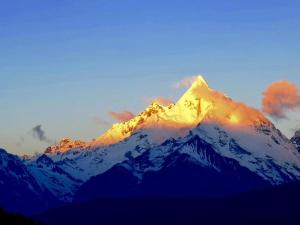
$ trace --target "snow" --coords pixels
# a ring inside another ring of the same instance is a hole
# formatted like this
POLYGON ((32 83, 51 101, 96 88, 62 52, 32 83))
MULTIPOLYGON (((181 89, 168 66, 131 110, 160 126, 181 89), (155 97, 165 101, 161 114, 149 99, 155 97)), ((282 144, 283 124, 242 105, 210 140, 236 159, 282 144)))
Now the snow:
POLYGON ((68 202, 72 200, 72 196, 82 183, 83 181, 77 180, 65 172, 58 166, 53 162, 47 164, 43 162, 35 161, 30 161, 32 162, 27 162, 27 166, 32 175, 35 177, 38 183, 43 190, 48 190, 55 196, 60 200, 64 202, 68 202))
POLYGON ((235 130, 225 126, 222 131, 228 135, 226 145, 221 145, 218 140, 222 139, 220 131, 220 125, 214 124, 204 124, 194 131, 199 136, 214 146, 214 148, 220 155, 237 160, 241 165, 260 175, 265 179, 268 180, 274 184, 278 184, 284 182, 284 180, 280 174, 274 170, 270 170, 270 166, 274 169, 274 166, 281 168, 281 172, 292 178, 291 174, 296 177, 300 178, 300 158, 299 154, 295 148, 287 139, 280 137, 278 131, 273 129, 270 135, 266 135, 258 132, 252 127, 246 126, 235 130), (230 140, 234 140, 240 147, 251 154, 241 154, 230 151, 229 144, 230 140), (276 144, 272 137, 276 138, 281 143, 276 144), (269 165, 271 161, 274 165, 269 165))

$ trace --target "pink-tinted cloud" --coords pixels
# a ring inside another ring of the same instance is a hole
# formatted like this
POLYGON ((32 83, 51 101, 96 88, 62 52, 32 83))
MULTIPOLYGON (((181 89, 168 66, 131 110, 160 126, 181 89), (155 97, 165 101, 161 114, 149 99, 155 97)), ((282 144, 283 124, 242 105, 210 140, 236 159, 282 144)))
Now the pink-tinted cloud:
POLYGON ((111 125, 112 124, 103 119, 97 116, 92 118, 93 122, 100 125, 104 127, 107 127, 111 125))
POLYGON ((192 77, 187 77, 179 81, 174 84, 174 88, 179 89, 179 88, 183 88, 190 87, 197 78, 197 76, 190 76, 192 77))
POLYGON ((128 121, 134 117, 135 116, 132 112, 126 111, 122 111, 124 112, 108 112, 108 115, 114 119, 120 122, 124 122, 128 121))
POLYGON ((162 97, 156 97, 158 98, 154 98, 151 102, 154 102, 160 105, 164 106, 168 106, 174 102, 166 98, 162 97))
POLYGON ((287 112, 300 108, 300 88, 296 85, 288 81, 285 80, 281 81, 275 82, 268 86, 266 90, 263 93, 263 99, 262 103, 263 111, 264 112, 272 117, 276 119, 280 119, 287 118, 287 112))
POLYGON ((143 96, 142 101, 148 104, 150 104, 154 102, 160 105, 164 106, 168 106, 173 103, 174 103, 173 101, 167 98, 163 97, 159 96, 161 97, 144 97, 143 96))

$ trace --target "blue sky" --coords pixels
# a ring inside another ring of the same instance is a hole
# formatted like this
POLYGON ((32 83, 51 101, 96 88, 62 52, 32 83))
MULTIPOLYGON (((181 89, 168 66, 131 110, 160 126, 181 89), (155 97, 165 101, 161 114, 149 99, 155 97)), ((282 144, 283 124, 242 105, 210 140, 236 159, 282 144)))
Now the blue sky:
MULTIPOLYGON (((68 0, 46 1, 28 0, 26 1, 9 1, 1 2, 0 13, 0 74, 1 81, 0 96, 0 145, 10 151, 18 154, 40 152, 49 144, 33 139, 29 130, 40 123, 48 136, 55 140, 66 136, 88 140, 100 135, 108 126, 96 122, 100 119, 110 123, 114 121, 107 116, 107 112, 127 110, 135 112, 141 111, 147 104, 144 99, 159 96, 175 99, 183 92, 172 88, 173 83, 184 77, 202 73, 212 87, 252 106, 260 108, 261 94, 269 83, 286 78, 300 86, 300 4, 299 0, 237 1, 209 0, 211 1, 177 0, 152 1, 130 0, 74 1, 68 0)), ((288 135, 300 125, 298 114, 294 113, 292 121, 274 121, 288 135)))

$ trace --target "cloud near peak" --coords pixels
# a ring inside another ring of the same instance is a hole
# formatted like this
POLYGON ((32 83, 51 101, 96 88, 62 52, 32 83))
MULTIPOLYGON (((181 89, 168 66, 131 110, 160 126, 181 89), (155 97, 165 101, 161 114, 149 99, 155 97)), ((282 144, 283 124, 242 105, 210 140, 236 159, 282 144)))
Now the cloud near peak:
POLYGON ((179 81, 174 84, 173 87, 177 89, 189 87, 192 85, 197 78, 197 76, 189 76, 191 77, 186 77, 179 81))
POLYGON ((164 106, 168 106, 174 102, 166 98, 162 97, 158 97, 151 100, 153 101, 150 102, 154 102, 160 105, 164 106))
POLYGON ((265 91, 263 93, 262 108, 263 112, 275 119, 282 119, 287 118, 287 113, 290 111, 297 110, 295 109, 300 109, 300 88, 295 84, 285 80, 275 82, 269 85, 265 91))
POLYGON ((133 118, 134 118, 135 115, 131 112, 127 111, 124 111, 120 112, 108 112, 108 115, 112 118, 120 122, 124 122, 128 121, 133 118))

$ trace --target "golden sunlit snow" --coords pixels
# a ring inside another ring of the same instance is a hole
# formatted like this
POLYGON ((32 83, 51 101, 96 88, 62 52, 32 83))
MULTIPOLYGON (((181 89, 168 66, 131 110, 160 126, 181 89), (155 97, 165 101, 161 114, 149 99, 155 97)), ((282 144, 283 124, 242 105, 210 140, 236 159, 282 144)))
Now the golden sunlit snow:
POLYGON ((153 102, 146 110, 134 118, 126 122, 115 124, 110 129, 97 139, 93 144, 108 145, 121 141, 130 136, 137 130, 163 130, 165 129, 169 131, 173 129, 180 135, 180 132, 193 128, 205 121, 207 122, 211 121, 225 124, 227 126, 243 126, 255 123, 270 123, 258 110, 249 107, 241 103, 234 102, 233 100, 221 93, 209 88, 208 84, 202 76, 197 76, 197 77, 192 85, 176 104, 171 104, 168 106, 163 106, 153 102))

